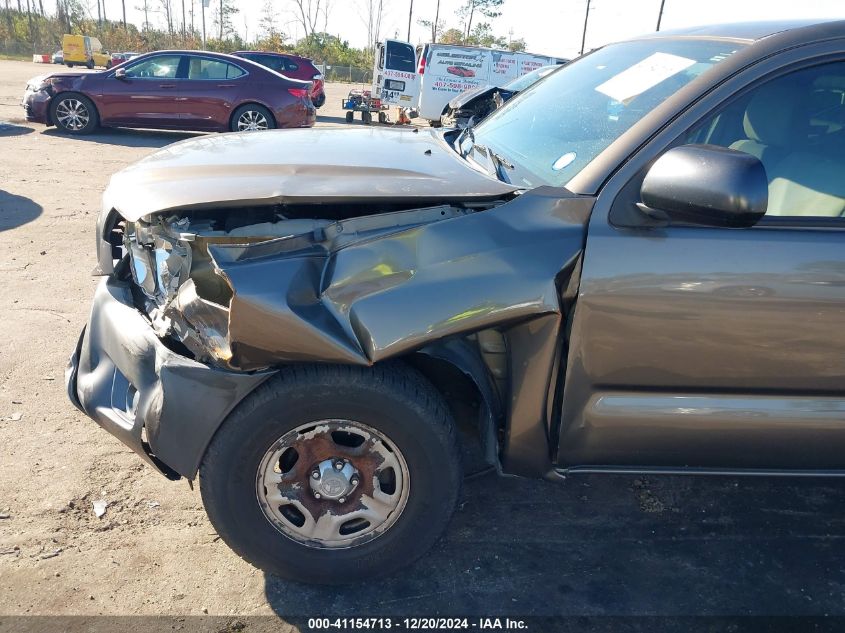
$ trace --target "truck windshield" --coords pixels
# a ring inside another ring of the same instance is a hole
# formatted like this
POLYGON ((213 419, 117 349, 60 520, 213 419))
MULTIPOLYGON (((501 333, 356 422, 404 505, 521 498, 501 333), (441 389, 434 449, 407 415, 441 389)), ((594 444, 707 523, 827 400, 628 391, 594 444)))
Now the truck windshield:
POLYGON ((472 152, 489 162, 492 154, 508 162, 507 178, 516 185, 530 188, 544 184, 562 186, 635 123, 690 81, 736 52, 743 45, 735 42, 708 40, 677 40, 656 38, 610 45, 571 63, 522 92, 485 120, 470 134, 462 135, 458 149, 464 156, 472 152), (477 143, 479 151, 472 150, 477 143))

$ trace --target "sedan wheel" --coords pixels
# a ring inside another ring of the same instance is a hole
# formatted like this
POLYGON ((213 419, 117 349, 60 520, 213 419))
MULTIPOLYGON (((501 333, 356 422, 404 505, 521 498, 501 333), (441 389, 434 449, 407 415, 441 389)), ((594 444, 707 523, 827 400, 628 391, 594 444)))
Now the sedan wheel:
POLYGON ((97 125, 98 121, 97 112, 90 100, 81 95, 69 95, 63 97, 59 97, 52 106, 52 119, 58 128, 72 134, 85 134, 91 132, 97 125))
POLYGON ((248 104, 240 107, 235 112, 232 118, 231 130, 235 132, 258 131, 271 129, 275 128, 275 121, 271 113, 264 107, 257 105, 248 104))

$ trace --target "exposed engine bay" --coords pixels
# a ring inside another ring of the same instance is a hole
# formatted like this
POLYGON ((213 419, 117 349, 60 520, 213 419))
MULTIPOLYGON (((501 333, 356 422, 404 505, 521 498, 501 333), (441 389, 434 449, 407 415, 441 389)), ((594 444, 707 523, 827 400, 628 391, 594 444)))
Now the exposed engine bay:
POLYGON ((322 209, 274 206, 160 214, 125 224, 123 246, 129 254, 132 276, 140 291, 140 301, 156 332, 163 339, 170 337, 182 343, 197 360, 229 369, 245 369, 235 357, 229 342, 229 311, 234 291, 224 271, 217 265, 213 253, 244 251, 255 257, 258 245, 280 257, 298 254, 310 257, 328 255, 346 246, 372 237, 470 213, 472 208, 445 205, 408 211, 390 211, 377 215, 342 219, 294 217, 305 212, 338 216, 352 211, 344 208, 322 209))

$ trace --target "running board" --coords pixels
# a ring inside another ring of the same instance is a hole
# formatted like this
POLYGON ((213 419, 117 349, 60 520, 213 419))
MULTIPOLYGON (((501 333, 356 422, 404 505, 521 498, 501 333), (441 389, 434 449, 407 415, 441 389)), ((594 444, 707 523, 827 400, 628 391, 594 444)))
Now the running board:
POLYGON ((563 480, 572 475, 587 474, 645 475, 689 475, 728 476, 732 477, 743 476, 768 477, 845 477, 845 470, 797 470, 698 468, 656 467, 587 466, 586 466, 578 466, 569 468, 557 468, 550 472, 546 478, 550 480, 563 480))

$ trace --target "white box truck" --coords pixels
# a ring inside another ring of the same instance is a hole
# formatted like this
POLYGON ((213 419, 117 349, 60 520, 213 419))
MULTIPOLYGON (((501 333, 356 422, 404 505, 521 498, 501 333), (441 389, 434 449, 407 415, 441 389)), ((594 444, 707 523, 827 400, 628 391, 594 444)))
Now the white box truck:
POLYGON ((467 90, 487 85, 500 87, 512 80, 545 65, 564 63, 568 60, 549 56, 476 47, 439 44, 425 44, 414 49, 409 43, 396 40, 386 40, 378 46, 375 59, 373 94, 384 103, 412 110, 435 126, 440 125, 440 118, 451 99, 467 90), (413 58, 416 65, 410 65, 413 58))

